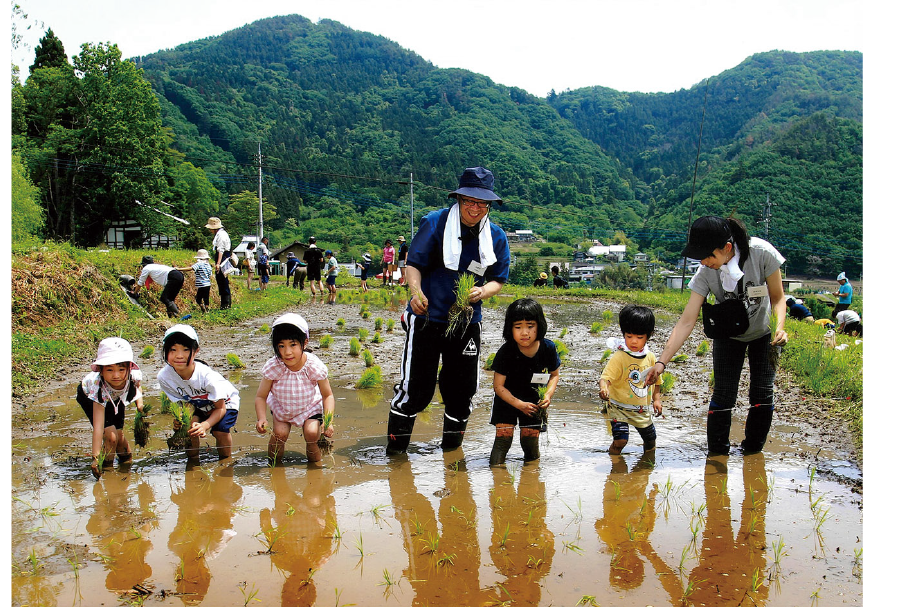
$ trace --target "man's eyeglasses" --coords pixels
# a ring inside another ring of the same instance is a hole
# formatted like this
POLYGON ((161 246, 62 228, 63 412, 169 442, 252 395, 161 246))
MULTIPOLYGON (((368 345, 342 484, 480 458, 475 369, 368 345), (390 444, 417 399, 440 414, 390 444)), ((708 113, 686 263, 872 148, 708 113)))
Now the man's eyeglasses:
POLYGON ((463 197, 459 197, 459 202, 463 205, 469 207, 475 207, 479 209, 489 209, 492 203, 487 201, 482 201, 463 197))

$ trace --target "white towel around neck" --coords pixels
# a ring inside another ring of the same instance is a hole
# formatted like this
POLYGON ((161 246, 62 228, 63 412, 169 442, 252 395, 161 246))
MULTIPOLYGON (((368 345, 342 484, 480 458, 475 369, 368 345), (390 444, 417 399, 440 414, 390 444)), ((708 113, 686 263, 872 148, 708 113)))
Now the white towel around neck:
MULTIPOLYGON (((443 259, 445 267, 458 272, 462 249, 461 234, 461 220, 459 206, 457 203, 450 208, 443 237, 443 259)), ((484 269, 493 265, 497 260, 492 241, 490 223, 487 216, 479 233, 479 245, 480 263, 484 269)))
POLYGON ((615 351, 618 350, 624 351, 635 357, 642 358, 650 353, 647 343, 642 350, 637 352, 631 350, 626 344, 624 338, 616 337, 609 337, 606 341, 606 347, 611 350, 615 351))
POLYGON ((720 276, 723 288, 728 292, 734 292, 739 281, 744 276, 744 272, 739 268, 740 253, 739 248, 734 245, 734 255, 730 261, 720 267, 720 276))

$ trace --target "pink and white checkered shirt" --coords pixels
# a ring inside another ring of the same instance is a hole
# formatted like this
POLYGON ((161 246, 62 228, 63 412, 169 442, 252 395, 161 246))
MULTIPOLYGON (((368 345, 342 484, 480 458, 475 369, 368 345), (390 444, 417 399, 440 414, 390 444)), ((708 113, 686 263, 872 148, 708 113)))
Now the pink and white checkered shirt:
POLYGON ((325 364, 312 353, 306 353, 306 362, 299 371, 292 371, 276 356, 268 360, 262 370, 263 376, 273 382, 266 401, 275 419, 301 427, 305 421, 314 415, 322 413, 323 401, 317 382, 328 378, 328 370, 325 364))

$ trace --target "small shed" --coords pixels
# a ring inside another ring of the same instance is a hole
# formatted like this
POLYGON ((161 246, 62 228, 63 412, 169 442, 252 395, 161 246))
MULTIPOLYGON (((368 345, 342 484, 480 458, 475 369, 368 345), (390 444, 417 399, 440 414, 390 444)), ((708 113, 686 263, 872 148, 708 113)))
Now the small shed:
POLYGON ((803 284, 802 281, 794 279, 788 279, 784 278, 782 281, 785 292, 793 292, 797 290, 802 288, 803 284))
POLYGON ((302 263, 305 251, 309 248, 309 245, 295 240, 294 242, 280 249, 271 252, 271 259, 280 262, 282 268, 281 272, 283 275, 286 271, 287 253, 292 252, 302 263))

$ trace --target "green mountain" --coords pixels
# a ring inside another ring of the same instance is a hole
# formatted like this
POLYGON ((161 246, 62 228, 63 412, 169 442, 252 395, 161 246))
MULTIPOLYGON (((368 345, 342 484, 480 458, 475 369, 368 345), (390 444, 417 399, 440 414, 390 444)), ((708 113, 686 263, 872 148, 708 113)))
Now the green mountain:
POLYGON ((163 124, 173 130, 174 144, 222 190, 231 193, 258 188, 257 154, 261 144, 265 196, 278 212, 269 228, 286 241, 315 234, 347 253, 373 246, 410 230, 409 176, 413 173, 416 220, 428 209, 441 207, 464 166, 484 165, 495 172, 498 192, 509 202, 494 217, 506 229, 530 228, 552 241, 574 244, 591 237, 609 241, 620 230, 651 251, 677 253, 683 244, 700 123, 707 93, 695 212, 737 213, 758 234, 767 193, 773 202, 770 237, 791 261, 790 272, 814 267, 829 273, 828 262, 854 271, 861 263, 861 153, 862 55, 856 52, 764 53, 688 90, 658 94, 624 93, 600 87, 570 91, 540 99, 518 88, 498 85, 485 76, 460 69, 440 69, 389 40, 324 20, 317 24, 295 15, 262 20, 230 32, 136 59, 159 99, 163 124))

